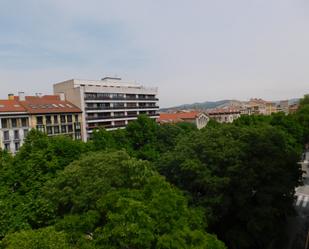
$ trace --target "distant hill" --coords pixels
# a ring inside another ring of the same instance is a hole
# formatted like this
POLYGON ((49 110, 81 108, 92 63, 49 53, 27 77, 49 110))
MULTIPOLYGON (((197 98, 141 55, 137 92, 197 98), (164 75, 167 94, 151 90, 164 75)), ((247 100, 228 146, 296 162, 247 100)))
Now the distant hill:
MULTIPOLYGON (((196 109, 203 110, 217 108, 236 107, 241 107, 245 102, 246 101, 232 100, 222 100, 218 101, 208 101, 197 103, 189 104, 185 104, 177 106, 167 108, 163 108, 159 111, 166 112, 170 111, 187 110, 196 109)), ((289 105, 294 104, 299 102, 299 98, 289 99, 289 105)), ((281 102, 279 101, 273 101, 274 103, 278 104, 281 102)))
POLYGON ((224 106, 229 105, 229 103, 233 100, 222 100, 218 101, 208 101, 200 103, 186 104, 172 107, 168 108, 162 108, 161 111, 175 110, 179 110, 196 109, 210 109, 224 106))

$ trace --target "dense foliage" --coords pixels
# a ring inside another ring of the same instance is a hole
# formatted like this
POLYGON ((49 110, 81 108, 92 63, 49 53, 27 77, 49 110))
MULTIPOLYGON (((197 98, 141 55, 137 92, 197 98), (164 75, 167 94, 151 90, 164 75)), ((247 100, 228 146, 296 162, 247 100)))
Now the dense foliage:
POLYGON ((298 112, 289 116, 279 113, 269 116, 243 116, 232 124, 221 124, 211 121, 205 129, 198 130, 191 124, 171 124, 159 125, 144 116, 140 116, 137 121, 130 123, 126 129, 108 132, 103 129, 94 132, 92 141, 85 143, 71 140, 65 137, 50 138, 34 130, 30 132, 21 150, 13 157, 5 151, 0 152, 0 248, 16 249, 27 248, 31 249, 60 248, 88 249, 97 248, 143 248, 156 249, 179 248, 222 249, 226 248, 222 241, 231 249, 268 249, 282 248, 278 241, 284 242, 283 230, 286 218, 293 214, 294 188, 300 184, 301 172, 298 163, 304 144, 309 142, 309 102, 306 96, 302 101, 298 112))

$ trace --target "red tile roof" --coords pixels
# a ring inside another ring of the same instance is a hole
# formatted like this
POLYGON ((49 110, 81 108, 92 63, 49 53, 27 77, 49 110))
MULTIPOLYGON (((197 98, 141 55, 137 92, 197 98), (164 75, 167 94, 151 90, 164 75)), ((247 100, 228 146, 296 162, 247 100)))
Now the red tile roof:
POLYGON ((13 113, 22 112, 26 112, 26 110, 18 101, 14 100, 0 100, 0 113, 15 112, 13 113))
POLYGON ((14 96, 14 100, 0 100, 0 112, 26 112, 30 114, 34 114, 57 113, 81 113, 80 109, 68 101, 64 100, 64 101, 60 99, 60 96, 56 95, 46 95, 44 96, 25 96, 25 101, 20 101, 18 96, 14 96))
POLYGON ((161 122, 180 122, 187 119, 194 119, 201 113, 199 112, 183 112, 179 113, 161 113, 159 118, 158 121, 161 122))
POLYGON ((46 95, 41 97, 37 96, 26 96, 24 101, 19 101, 21 104, 26 109, 28 113, 33 114, 57 113, 81 113, 81 110, 77 107, 68 101, 60 99, 60 96, 56 95, 46 95))

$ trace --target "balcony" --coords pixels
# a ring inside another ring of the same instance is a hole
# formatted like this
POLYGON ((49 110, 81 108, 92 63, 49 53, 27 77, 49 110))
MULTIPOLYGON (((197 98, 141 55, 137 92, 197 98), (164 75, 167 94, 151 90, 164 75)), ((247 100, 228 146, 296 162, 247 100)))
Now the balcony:
POLYGON ((91 111, 91 110, 93 111, 98 110, 96 111, 105 110, 115 110, 119 109, 120 110, 124 110, 129 109, 127 110, 134 109, 159 109, 159 106, 128 106, 124 107, 126 106, 120 107, 121 106, 107 107, 102 107, 98 106, 100 107, 85 107, 86 111, 91 111))
POLYGON ((131 98, 119 97, 105 97, 101 96, 103 97, 85 97, 84 99, 85 101, 90 100, 128 100, 130 101, 135 100, 139 101, 137 100, 144 100, 149 101, 147 100, 157 101, 160 99, 156 98, 138 98, 134 97, 136 98, 129 97, 131 98))

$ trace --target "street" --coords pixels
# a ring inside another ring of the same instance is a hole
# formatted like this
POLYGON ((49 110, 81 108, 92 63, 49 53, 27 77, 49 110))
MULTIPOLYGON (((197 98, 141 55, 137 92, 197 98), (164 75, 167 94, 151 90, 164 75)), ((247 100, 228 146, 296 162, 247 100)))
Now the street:
POLYGON ((306 240, 309 229, 309 151, 305 153, 303 162, 301 162, 302 168, 304 172, 303 177, 303 186, 296 187, 295 200, 295 209, 298 215, 295 217, 291 217, 288 221, 288 227, 287 232, 290 238, 288 243, 287 249, 304 249, 305 247, 306 240))

